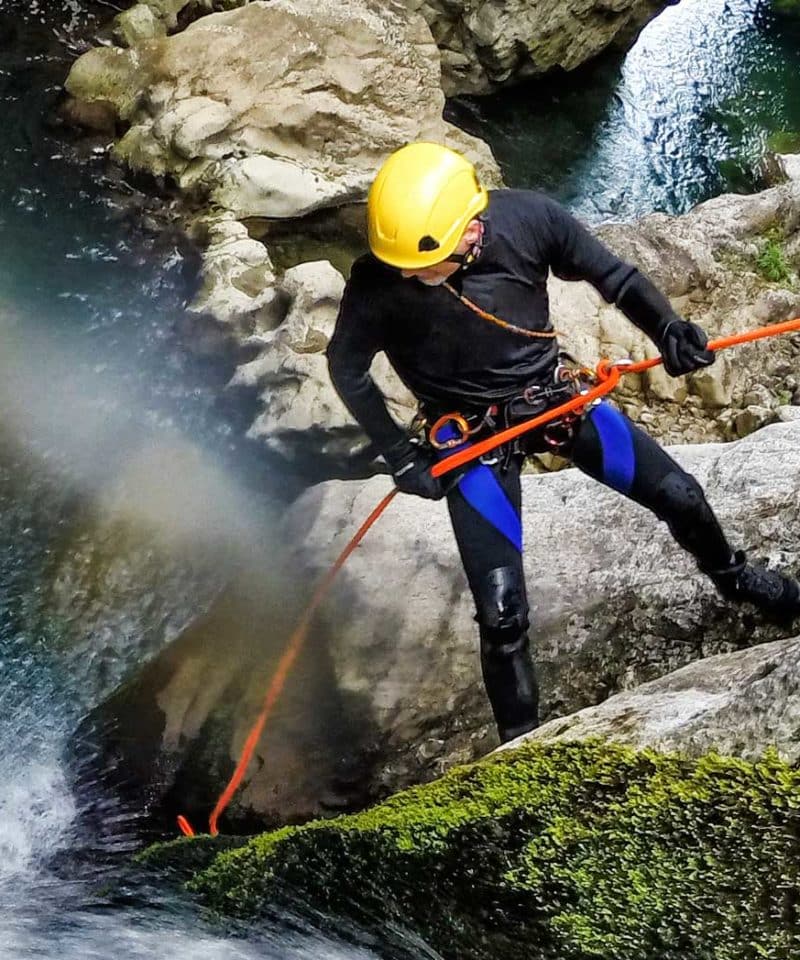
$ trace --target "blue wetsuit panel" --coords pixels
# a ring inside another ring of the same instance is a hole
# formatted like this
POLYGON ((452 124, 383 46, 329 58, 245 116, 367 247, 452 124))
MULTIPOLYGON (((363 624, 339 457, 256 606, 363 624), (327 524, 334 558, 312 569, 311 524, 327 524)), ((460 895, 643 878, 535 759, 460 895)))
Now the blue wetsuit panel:
MULTIPOLYGON (((468 470, 458 481, 458 487, 467 502, 520 552, 522 551, 522 526, 520 517, 509 500, 492 469, 486 465, 480 463, 468 470)), ((437 440, 444 441, 456 437, 457 433, 448 423, 439 430, 437 440)), ((440 457, 444 458, 471 445, 467 442, 454 449, 440 452, 440 457)))
POLYGON ((605 483, 623 494, 628 494, 632 487, 635 475, 635 458, 633 440, 626 418, 612 406, 604 402, 590 410, 589 418, 597 431, 602 449, 603 479, 605 483))

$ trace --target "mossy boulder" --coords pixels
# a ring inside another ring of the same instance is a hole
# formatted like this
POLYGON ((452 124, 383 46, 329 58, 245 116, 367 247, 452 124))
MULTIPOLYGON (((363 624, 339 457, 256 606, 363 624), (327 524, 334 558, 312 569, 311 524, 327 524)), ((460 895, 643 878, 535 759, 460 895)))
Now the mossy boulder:
POLYGON ((162 871, 173 880, 188 880, 196 873, 207 868, 220 853, 239 848, 246 842, 246 838, 234 836, 215 836, 203 835, 192 838, 182 837, 176 840, 153 844, 136 857, 136 862, 146 868, 162 871))
POLYGON ((127 120, 136 108, 141 96, 141 75, 148 57, 121 48, 104 46, 91 49, 75 62, 65 82, 65 88, 71 97, 82 103, 100 102, 112 105, 120 119, 127 120))
POLYGON ((532 743, 451 772, 436 783, 408 790, 367 812, 264 834, 239 849, 219 854, 189 885, 221 913, 258 917, 292 893, 323 913, 345 917, 370 928, 410 927, 446 958, 462 960, 655 960, 736 960, 797 957, 800 945, 797 909, 800 894, 800 773, 771 753, 756 763, 709 754, 699 760, 590 741, 582 743, 547 745, 532 743))

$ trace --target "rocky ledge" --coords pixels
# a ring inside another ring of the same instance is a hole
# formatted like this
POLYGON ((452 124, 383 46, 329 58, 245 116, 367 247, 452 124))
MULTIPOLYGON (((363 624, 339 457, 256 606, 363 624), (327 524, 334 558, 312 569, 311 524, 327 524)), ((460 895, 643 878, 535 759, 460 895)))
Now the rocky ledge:
MULTIPOLYGON (((384 3, 371 5, 378 15, 391 8, 410 17, 423 18, 442 56, 442 87, 447 95, 487 93, 528 76, 537 76, 556 70, 571 71, 610 47, 623 50, 631 46, 642 27, 670 3, 663 0, 615 0, 614 4, 569 0, 533 4, 524 0, 406 0, 402 3, 384 3)), ((199 17, 248 5, 248 0, 142 0, 114 18, 113 39, 123 47, 134 47, 178 31, 199 17)), ((338 5, 345 17, 354 5, 349 2, 338 5)))

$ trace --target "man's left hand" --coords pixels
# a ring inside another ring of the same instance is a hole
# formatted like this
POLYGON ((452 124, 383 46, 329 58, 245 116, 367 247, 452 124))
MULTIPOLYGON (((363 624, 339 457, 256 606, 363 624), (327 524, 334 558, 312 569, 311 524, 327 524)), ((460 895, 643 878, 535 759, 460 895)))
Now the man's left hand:
POLYGON ((701 368, 711 365, 715 360, 715 353, 707 348, 708 337, 701 327, 691 322, 676 318, 669 323, 660 339, 659 347, 666 372, 673 377, 682 376, 701 368))
POLYGON ((434 500, 438 500, 445 496, 447 489, 440 480, 432 476, 431 469, 436 461, 433 451, 427 446, 412 442, 406 437, 382 453, 392 473, 397 489, 402 492, 434 500))

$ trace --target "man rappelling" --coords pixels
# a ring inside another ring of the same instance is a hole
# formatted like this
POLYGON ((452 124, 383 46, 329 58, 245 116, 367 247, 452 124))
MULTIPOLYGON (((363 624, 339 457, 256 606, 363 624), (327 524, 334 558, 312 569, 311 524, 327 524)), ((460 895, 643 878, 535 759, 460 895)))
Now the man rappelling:
POLYGON ((463 156, 435 143, 413 143, 394 153, 379 170, 367 200, 370 253, 354 263, 328 350, 330 375, 339 394, 385 460, 400 491, 433 499, 446 496, 454 533, 476 608, 483 676, 501 740, 508 741, 538 725, 538 688, 529 650, 529 615, 522 561, 520 472, 526 456, 553 449, 590 476, 653 511, 728 601, 753 603, 772 619, 787 622, 800 615, 800 585, 795 579, 751 563, 729 544, 697 481, 677 464, 651 437, 605 400, 587 407, 580 416, 566 416, 487 454, 456 477, 435 478, 430 470, 443 455, 558 405, 581 389, 581 373, 563 360, 550 319, 546 284, 549 270, 562 279, 588 281, 656 344, 668 375, 681 377, 714 361, 704 330, 676 314, 669 302, 636 267, 619 259, 556 202, 533 190, 483 190, 472 165, 463 156), (394 422, 369 372, 374 355, 382 351, 419 403, 426 434, 419 440, 394 422))

